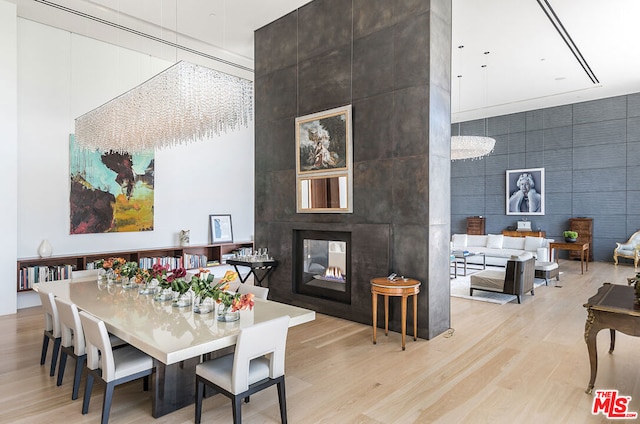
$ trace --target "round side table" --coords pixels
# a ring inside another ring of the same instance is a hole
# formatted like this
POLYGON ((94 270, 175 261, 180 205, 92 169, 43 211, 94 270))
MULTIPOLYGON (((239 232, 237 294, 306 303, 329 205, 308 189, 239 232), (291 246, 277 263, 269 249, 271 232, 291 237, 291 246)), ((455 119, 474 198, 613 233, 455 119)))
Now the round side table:
POLYGON ((409 278, 397 278, 391 281, 386 277, 378 277, 370 280, 372 297, 373 333, 373 344, 376 344, 377 328, 377 294, 384 295, 385 325, 385 335, 388 335, 388 320, 389 296, 402 297, 401 306, 401 320, 402 350, 405 350, 406 332, 407 298, 413 295, 413 319, 414 329, 413 333, 414 341, 417 340, 417 295, 419 295, 421 282, 415 279, 409 278))

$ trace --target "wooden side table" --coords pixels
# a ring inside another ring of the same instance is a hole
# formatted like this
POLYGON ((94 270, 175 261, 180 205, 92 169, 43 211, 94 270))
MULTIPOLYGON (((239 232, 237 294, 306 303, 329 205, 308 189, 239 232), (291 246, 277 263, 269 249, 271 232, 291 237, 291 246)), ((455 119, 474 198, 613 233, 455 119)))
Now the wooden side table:
POLYGON ((586 259, 586 271, 588 272, 589 245, 589 243, 582 243, 576 242, 572 243, 566 242, 553 242, 549 244, 550 251, 556 250, 555 254, 556 258, 556 263, 558 262, 558 258, 559 250, 576 251, 580 251, 581 265, 581 273, 584 274, 585 269, 585 257, 586 259))
POLYGON ((405 350, 406 338, 406 328, 407 300, 408 296, 413 296, 414 329, 413 334, 414 341, 417 340, 417 296, 420 291, 419 287, 422 283, 416 279, 408 278, 397 278, 391 281, 386 277, 378 277, 370 280, 372 297, 373 333, 373 344, 377 343, 377 298, 378 294, 384 295, 385 306, 385 335, 388 335, 388 322, 389 296, 402 297, 401 310, 401 320, 402 350, 405 350))

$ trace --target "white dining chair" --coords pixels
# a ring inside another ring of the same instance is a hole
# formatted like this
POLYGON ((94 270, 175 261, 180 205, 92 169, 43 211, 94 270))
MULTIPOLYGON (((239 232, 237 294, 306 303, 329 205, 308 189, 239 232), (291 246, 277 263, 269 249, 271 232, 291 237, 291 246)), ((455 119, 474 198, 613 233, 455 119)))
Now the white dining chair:
POLYGON ((266 300, 268 295, 269 289, 268 287, 264 287, 252 285, 244 283, 241 283, 237 290, 238 293, 243 294, 253 293, 256 296, 254 297, 266 300))
MULTIPOLYGON (((84 332, 80 318, 79 311, 76 305, 60 298, 55 298, 55 302, 57 307, 60 323, 61 331, 61 344, 60 359, 58 367, 57 386, 62 385, 68 355, 76 360, 72 393, 72 400, 77 400, 83 367, 86 361, 86 348, 84 332)), ((112 347, 126 346, 126 342, 113 335, 109 334, 110 343, 112 347)))
POLYGON ((59 317, 53 294, 40 291, 38 293, 43 307, 45 323, 42 350, 40 364, 44 366, 48 349, 49 341, 53 341, 53 347, 50 371, 50 376, 54 376, 61 343, 61 333, 59 317))
POLYGON ((112 349, 109 339, 109 335, 104 322, 81 310, 79 313, 85 336, 87 357, 86 367, 88 372, 83 400, 82 413, 87 414, 88 412, 94 377, 102 380, 105 384, 104 397, 102 411, 102 424, 107 424, 115 386, 144 377, 144 391, 148 390, 149 382, 149 376, 154 372, 153 359, 149 356, 132 346, 127 346, 116 349, 112 349))
POLYGON ((233 421, 237 424, 241 423, 241 406, 242 400, 257 392, 273 385, 277 385, 281 419, 283 424, 287 423, 284 371, 286 341, 290 317, 284 316, 257 324, 240 330, 237 340, 234 353, 204 362, 196 366, 196 390, 195 423, 199 424, 201 420, 202 407, 205 385, 212 387, 214 391, 222 394, 232 399, 233 421))

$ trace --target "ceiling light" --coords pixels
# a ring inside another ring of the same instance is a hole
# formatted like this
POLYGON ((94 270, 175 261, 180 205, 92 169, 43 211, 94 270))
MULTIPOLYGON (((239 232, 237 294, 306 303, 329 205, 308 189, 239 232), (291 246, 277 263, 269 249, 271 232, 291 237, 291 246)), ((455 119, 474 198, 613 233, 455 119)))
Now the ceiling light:
POLYGON ((75 119, 75 137, 78 145, 91 150, 125 152, 131 153, 168 147, 200 140, 248 126, 253 114, 253 85, 251 81, 187 62, 180 61, 143 83, 85 114, 75 119))
POLYGON ((451 160, 462 160, 473 159, 471 160, 479 159, 490 154, 493 150, 495 145, 495 139, 489 137, 473 136, 451 136, 451 160))

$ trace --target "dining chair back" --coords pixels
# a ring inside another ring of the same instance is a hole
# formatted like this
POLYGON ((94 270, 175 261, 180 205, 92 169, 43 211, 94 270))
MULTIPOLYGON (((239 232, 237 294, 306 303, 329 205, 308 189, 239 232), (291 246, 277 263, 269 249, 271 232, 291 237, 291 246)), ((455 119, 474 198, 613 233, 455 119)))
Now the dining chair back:
POLYGON ((58 387, 62 384, 68 356, 72 356, 76 361, 72 394, 72 400, 78 399, 78 395, 83 366, 86 360, 86 348, 84 335, 78 309, 76 305, 60 298, 56 298, 55 300, 60 320, 61 332, 62 337, 61 344, 61 350, 57 381, 58 387))
POLYGON ((79 313, 85 336, 87 357, 86 366, 88 372, 83 402, 82 413, 87 415, 94 377, 100 379, 106 384, 104 395, 101 423, 107 424, 114 390, 117 385, 144 377, 144 391, 148 390, 149 376, 153 371, 153 361, 151 357, 129 345, 114 350, 111 345, 108 333, 104 322, 81 310, 79 313))
POLYGON ((266 300, 268 295, 269 289, 268 287, 264 287, 252 285, 244 283, 241 283, 238 288, 237 293, 244 294, 253 293, 257 299, 258 298, 266 300))
POLYGON ((205 385, 212 387, 214 391, 223 394, 231 399, 234 423, 241 424, 241 402, 252 394, 276 384, 279 398, 281 420, 283 424, 287 422, 285 386, 284 378, 286 341, 290 317, 284 316, 275 319, 256 324, 240 330, 237 340, 234 353, 218 358, 204 362, 196 366, 196 395, 195 422, 200 424, 205 385))
POLYGON ((38 293, 43 307, 45 323, 42 350, 40 364, 44 366, 48 349, 49 340, 54 340, 50 370, 50 376, 54 376, 61 343, 61 334, 60 323, 54 295, 51 293, 47 293, 40 291, 38 293))

